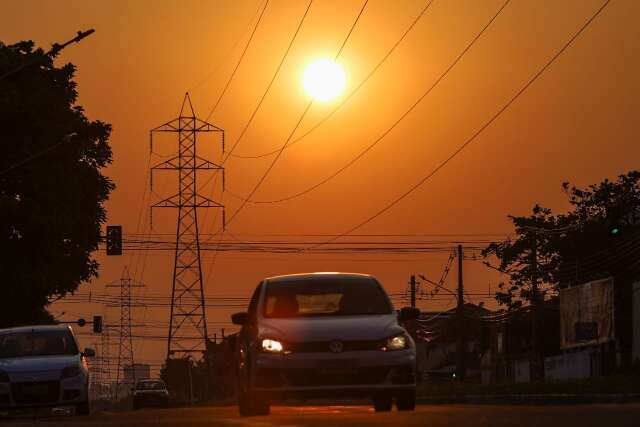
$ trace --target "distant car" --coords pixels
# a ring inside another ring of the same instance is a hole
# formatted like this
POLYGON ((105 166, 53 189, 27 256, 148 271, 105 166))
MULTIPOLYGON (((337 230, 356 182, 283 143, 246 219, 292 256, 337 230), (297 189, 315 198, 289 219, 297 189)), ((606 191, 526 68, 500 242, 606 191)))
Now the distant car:
POLYGON ((160 380, 141 380, 136 382, 133 392, 133 408, 137 409, 150 406, 156 406, 167 407, 169 402, 169 393, 166 384, 160 380))
POLYGON ((48 407, 75 406, 77 414, 88 415, 90 411, 89 404, 89 376, 86 359, 95 355, 94 349, 86 348, 83 353, 79 351, 77 341, 70 326, 49 325, 47 326, 34 326, 0 329, 0 410, 7 410, 34 407, 48 407))
POLYGON ((394 399, 398 410, 414 410, 416 398, 416 354, 414 341, 398 321, 416 318, 419 313, 416 309, 402 310, 398 315, 379 282, 370 275, 338 273, 314 273, 267 278, 260 283, 252 296, 247 313, 237 313, 232 316, 233 324, 243 325, 238 337, 238 403, 241 416, 269 414, 271 401, 286 398, 361 396, 371 397, 376 411, 390 411, 394 399))

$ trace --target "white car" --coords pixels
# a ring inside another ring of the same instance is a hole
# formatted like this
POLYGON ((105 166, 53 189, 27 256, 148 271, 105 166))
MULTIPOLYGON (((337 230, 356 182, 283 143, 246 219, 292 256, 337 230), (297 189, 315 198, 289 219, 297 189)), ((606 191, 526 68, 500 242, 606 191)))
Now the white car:
POLYGON ((255 290, 246 313, 237 313, 232 316, 232 323, 242 325, 237 344, 239 408, 241 415, 265 415, 270 413, 270 401, 290 397, 321 397, 362 396, 371 397, 376 411, 390 411, 394 399, 398 410, 414 410, 416 398, 416 354, 414 341, 398 321, 417 317, 419 312, 415 309, 395 311, 389 298, 377 280, 370 275, 339 273, 313 273, 274 277, 263 280, 255 290))
POLYGON ((8 410, 35 407, 76 407, 76 414, 89 415, 89 394, 88 390, 89 378, 86 358, 96 355, 93 349, 85 349, 83 353, 79 351, 77 341, 70 326, 49 325, 0 329, 0 410, 8 410))

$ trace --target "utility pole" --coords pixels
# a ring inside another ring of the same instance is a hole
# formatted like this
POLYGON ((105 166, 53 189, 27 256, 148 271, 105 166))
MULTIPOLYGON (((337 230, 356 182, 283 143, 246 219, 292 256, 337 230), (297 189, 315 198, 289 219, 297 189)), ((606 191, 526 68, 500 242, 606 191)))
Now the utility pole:
POLYGON ((532 351, 530 363, 530 374, 531 380, 537 380, 542 378, 541 361, 539 334, 539 301, 538 278, 538 271, 537 248, 538 241, 536 232, 534 230, 531 245, 531 285, 532 311, 531 315, 532 329, 532 351))
POLYGON ((458 245, 457 249, 458 265, 458 278, 457 301, 456 317, 457 319, 457 337, 456 360, 456 375, 459 380, 464 380, 466 373, 466 333, 464 325, 465 321, 464 309, 465 311, 464 300, 463 265, 463 249, 462 245, 458 245))
POLYGON ((220 128, 196 118, 188 92, 186 93, 180 110, 179 117, 151 130, 151 151, 153 151, 153 135, 159 132, 168 132, 178 134, 178 155, 151 168, 151 188, 153 188, 153 170, 172 170, 178 172, 178 193, 150 206, 153 214, 153 208, 173 208, 178 209, 172 290, 172 295, 167 343, 167 360, 175 355, 186 356, 194 353, 205 355, 208 338, 204 289, 201 264, 198 213, 199 208, 218 208, 222 210, 222 229, 225 227, 225 212, 222 204, 199 193, 197 185, 198 171, 208 171, 221 174, 223 192, 225 187, 224 168, 198 155, 196 140, 200 133, 207 132, 219 135, 223 154, 224 152, 224 131, 220 128))
POLYGON ((410 282, 410 304, 412 308, 416 308, 416 279, 415 275, 411 275, 410 282))

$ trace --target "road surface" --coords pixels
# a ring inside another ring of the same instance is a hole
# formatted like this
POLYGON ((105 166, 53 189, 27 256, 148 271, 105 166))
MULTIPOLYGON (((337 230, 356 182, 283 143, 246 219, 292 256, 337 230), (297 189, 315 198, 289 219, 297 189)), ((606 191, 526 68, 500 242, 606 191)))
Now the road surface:
POLYGON ((86 417, 55 417, 35 419, 4 420, 0 426, 33 426, 52 427, 109 426, 126 427, 163 426, 196 426, 313 427, 406 426, 453 427, 515 426, 520 427, 536 426, 549 427, 613 427, 640 426, 640 404, 617 405, 539 406, 455 405, 419 405, 415 412, 374 413, 368 406, 331 406, 273 407, 271 416, 240 418, 235 407, 215 407, 152 409, 114 413, 101 413, 86 417))

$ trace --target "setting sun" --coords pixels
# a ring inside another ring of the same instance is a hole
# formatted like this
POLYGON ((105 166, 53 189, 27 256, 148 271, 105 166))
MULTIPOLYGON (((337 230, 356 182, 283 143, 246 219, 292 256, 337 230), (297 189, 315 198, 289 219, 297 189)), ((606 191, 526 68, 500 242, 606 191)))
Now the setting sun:
POLYGON ((313 62, 305 68, 303 76, 303 84, 307 93, 316 100, 321 101, 329 101, 341 95, 346 85, 346 78, 345 73, 341 66, 333 60, 327 59, 321 59, 313 62))

